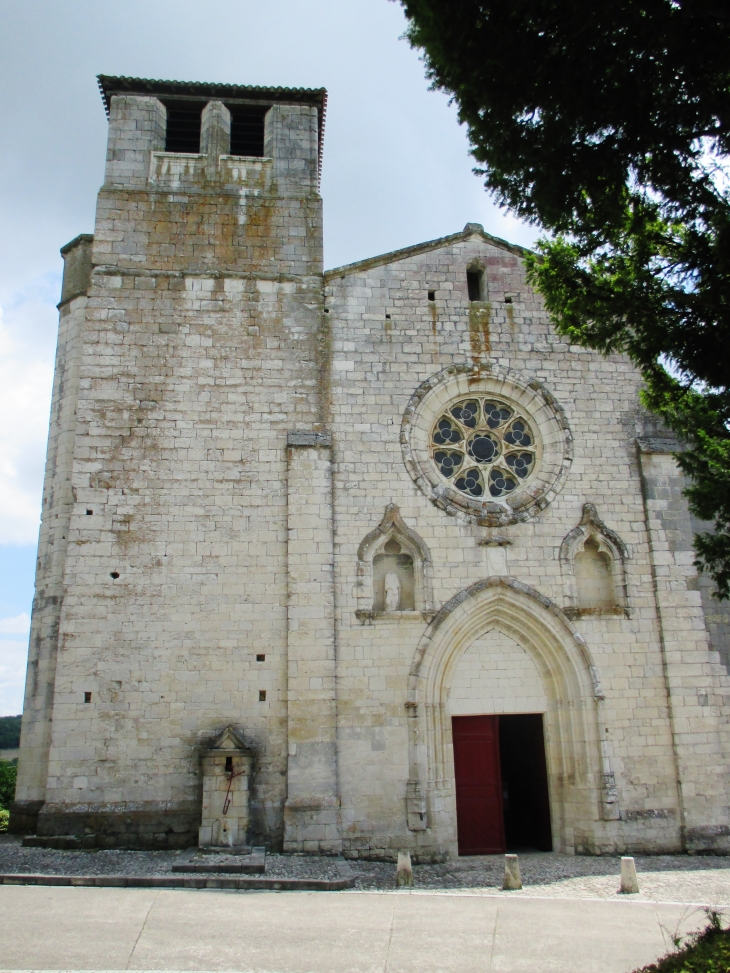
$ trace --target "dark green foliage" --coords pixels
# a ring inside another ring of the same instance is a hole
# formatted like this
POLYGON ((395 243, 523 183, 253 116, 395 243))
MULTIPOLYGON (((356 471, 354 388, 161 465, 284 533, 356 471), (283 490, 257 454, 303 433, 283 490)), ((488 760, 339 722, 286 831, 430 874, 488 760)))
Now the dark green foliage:
POLYGON ((17 775, 17 763, 3 760, 0 760, 0 810, 9 810, 14 799, 17 775))
POLYGON ((8 716, 0 717, 0 749, 18 749, 20 742, 20 733, 22 716, 8 716))
POLYGON ((487 186, 502 204, 555 234, 537 244, 538 256, 528 261, 529 279, 541 292, 559 332, 602 353, 623 352, 641 369, 646 385, 644 401, 691 447, 679 461, 692 482, 687 494, 694 513, 714 523, 715 532, 697 537, 698 561, 713 574, 721 598, 730 595, 730 195, 730 6, 711 0, 624 0, 618 3, 473 0, 453 4, 440 0, 402 0, 409 22, 409 41, 424 52, 428 74, 435 86, 453 94, 487 186))
POLYGON ((653 964, 643 968, 637 973, 727 973, 730 969, 730 931, 722 928, 719 913, 708 911, 709 924, 703 932, 690 938, 689 942, 682 948, 653 964))

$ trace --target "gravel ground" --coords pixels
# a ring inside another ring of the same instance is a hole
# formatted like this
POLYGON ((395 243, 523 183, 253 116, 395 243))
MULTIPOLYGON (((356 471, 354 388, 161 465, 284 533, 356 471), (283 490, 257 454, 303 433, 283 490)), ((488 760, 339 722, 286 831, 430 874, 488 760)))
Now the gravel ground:
POLYGON ((0 873, 35 873, 69 875, 120 875, 141 876, 171 873, 171 865, 177 860, 179 853, 175 851, 142 852, 110 850, 88 851, 64 851, 22 847, 20 838, 13 835, 0 835, 0 873))
MULTIPOLYGON (((619 857, 593 857, 535 853, 519 855, 524 890, 505 893, 500 891, 504 865, 502 856, 474 856, 436 865, 414 865, 414 890, 446 893, 493 894, 530 897, 614 899, 618 893, 620 866, 619 857)), ((38 873, 72 875, 167 875, 180 853, 171 851, 146 852, 132 851, 63 851, 23 848, 17 836, 0 835, 0 873, 38 873)), ((730 908, 730 858, 689 856, 635 856, 640 888, 638 899, 716 905, 730 908)), ((333 859, 306 856, 273 854, 266 857, 266 876, 337 880, 339 872, 333 859)), ((392 862, 350 861, 355 878, 354 891, 382 891, 394 888, 395 866, 392 862)))
MULTIPOLYGON (((414 889, 479 894, 505 894, 524 897, 579 898, 613 899, 617 895, 620 882, 620 857, 596 857, 533 853, 519 856, 523 886, 523 891, 501 892, 504 864, 503 856, 474 856, 436 865, 414 865, 414 889)), ((682 856, 635 856, 641 893, 630 898, 730 906, 730 858, 682 856)), ((350 863, 357 876, 355 887, 364 891, 393 887, 395 866, 385 863, 360 861, 350 863)))
POLYGON ((336 880, 341 877, 336 864, 332 859, 295 855, 266 855, 266 869, 265 873, 267 877, 310 878, 329 880, 336 880))

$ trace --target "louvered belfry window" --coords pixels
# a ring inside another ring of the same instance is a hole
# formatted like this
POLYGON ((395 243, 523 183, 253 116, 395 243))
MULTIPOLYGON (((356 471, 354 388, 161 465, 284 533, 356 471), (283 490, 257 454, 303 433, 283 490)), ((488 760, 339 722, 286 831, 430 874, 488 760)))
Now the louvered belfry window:
POLYGON ((264 157, 264 121, 267 110, 267 106, 247 105, 228 105, 231 115, 231 143, 230 154, 236 156, 264 157))
POLYGON ((167 121, 165 151, 176 153, 189 153, 198 154, 200 150, 201 120, 204 103, 175 102, 166 103, 167 115, 167 121))

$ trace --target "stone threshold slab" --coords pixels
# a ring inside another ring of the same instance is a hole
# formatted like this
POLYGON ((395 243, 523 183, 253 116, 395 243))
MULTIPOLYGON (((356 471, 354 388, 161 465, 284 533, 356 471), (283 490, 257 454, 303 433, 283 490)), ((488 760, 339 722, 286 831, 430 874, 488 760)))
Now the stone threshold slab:
POLYGON ((238 853, 234 852, 228 854, 218 849, 214 851, 210 849, 189 849, 181 853, 176 863, 171 866, 172 873, 208 873, 264 874, 266 866, 266 849, 262 846, 257 846, 238 853))
POLYGON ((328 880, 318 879, 253 876, 229 877, 216 877, 196 875, 146 876, 131 876, 115 875, 97 876, 0 873, 0 885, 22 885, 86 887, 196 889, 241 889, 283 891, 338 891, 353 887, 354 876, 328 880))

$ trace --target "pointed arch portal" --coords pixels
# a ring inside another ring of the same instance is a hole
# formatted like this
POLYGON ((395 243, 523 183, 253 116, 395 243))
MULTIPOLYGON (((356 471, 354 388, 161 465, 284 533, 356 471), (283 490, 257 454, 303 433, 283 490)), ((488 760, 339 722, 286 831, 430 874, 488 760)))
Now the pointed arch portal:
POLYGON ((592 664, 586 644, 560 608, 531 588, 507 578, 488 578, 460 592, 438 612, 419 643, 409 674, 409 781, 407 798, 409 827, 415 831, 429 829, 439 848, 449 856, 457 851, 454 751, 449 700, 454 675, 461 659, 474 642, 492 631, 512 639, 526 652, 539 674, 545 694, 544 730, 553 848, 567 853, 575 850, 575 828, 593 832, 598 819, 616 816, 608 805, 614 792, 607 753, 602 749, 600 704, 603 696, 596 668, 592 664))

